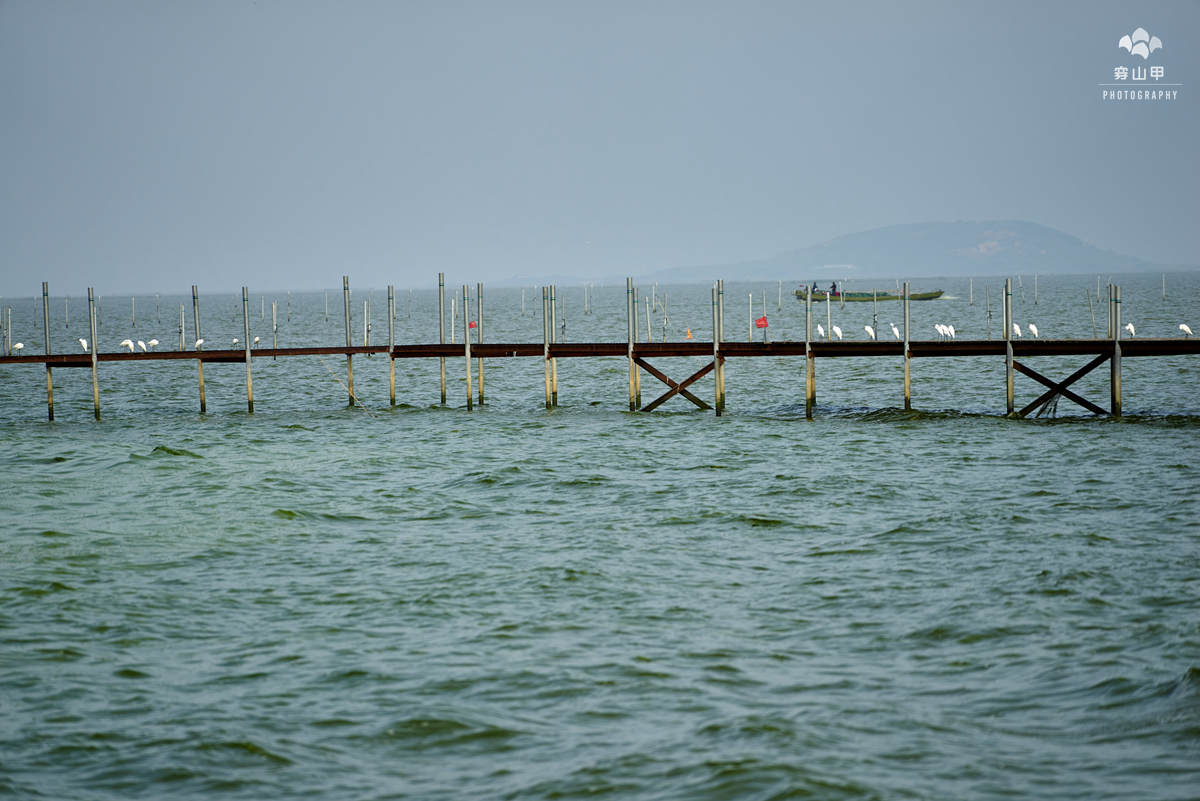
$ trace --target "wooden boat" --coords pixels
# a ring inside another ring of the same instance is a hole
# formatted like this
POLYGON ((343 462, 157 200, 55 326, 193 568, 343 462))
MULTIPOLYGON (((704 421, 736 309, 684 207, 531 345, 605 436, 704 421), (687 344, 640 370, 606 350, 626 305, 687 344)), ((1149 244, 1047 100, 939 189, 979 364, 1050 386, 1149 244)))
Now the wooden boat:
MULTIPOLYGON (((832 299, 836 301, 855 302, 864 302, 894 300, 903 300, 903 293, 883 291, 877 292, 848 292, 832 293, 832 299)), ((908 296, 911 301, 931 300, 939 298, 945 293, 941 290, 926 292, 912 293, 908 296)), ((812 291, 812 297, 814 301, 824 301, 829 293, 823 290, 812 291)), ((801 300, 805 300, 809 291, 809 287, 803 287, 794 293, 801 300)))

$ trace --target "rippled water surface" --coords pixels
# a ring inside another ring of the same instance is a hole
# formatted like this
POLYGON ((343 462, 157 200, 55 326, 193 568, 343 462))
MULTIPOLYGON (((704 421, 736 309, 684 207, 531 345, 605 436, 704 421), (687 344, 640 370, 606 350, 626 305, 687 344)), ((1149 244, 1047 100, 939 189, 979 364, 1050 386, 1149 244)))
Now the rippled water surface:
MULTIPOLYGON (((0 795, 15 798, 679 799, 1022 798, 1197 799, 1200 786, 1200 356, 1125 360, 1123 419, 1096 418, 1061 401, 1056 418, 1005 420, 1003 359, 932 359, 913 362, 915 409, 903 412, 900 359, 819 360, 817 416, 804 419, 802 359, 730 360, 727 415, 717 418, 675 398, 655 413, 628 413, 623 359, 560 360, 560 407, 545 411, 538 359, 488 361, 486 405, 467 412, 462 360, 449 362, 451 404, 439 404, 437 361, 397 363, 398 407, 389 407, 386 358, 355 358, 355 388, 367 409, 346 407, 343 358, 255 360, 255 414, 246 414, 244 365, 206 365, 208 414, 198 414, 195 362, 102 363, 102 421, 93 420, 90 370, 56 370, 56 423, 45 422, 44 369, 0 364, 0 795)), ((1200 331, 1200 279, 1170 274, 1164 303, 1158 276, 1117 278, 1139 335, 1174 336, 1181 321, 1200 331)), ((1037 307, 1028 280, 1015 318, 1057 338, 1093 336, 1085 295, 1094 278, 1041 277, 1037 307)), ((282 292, 256 303, 252 335, 270 337, 270 300, 280 302, 280 345, 345 343, 340 297, 294 293, 288 322, 282 292)), ((101 350, 129 336, 177 345, 178 298, 162 299, 158 325, 152 297, 139 297, 134 327, 127 298, 104 297, 101 350)), ((914 331, 947 321, 969 338, 987 337, 983 280, 938 282, 950 298, 913 307, 914 331)), ((582 288, 566 288, 569 341, 623 339, 623 287, 596 287, 595 315, 582 315, 582 288)), ((488 341, 540 341, 531 287, 520 317, 520 290, 490 290, 484 304, 488 341)), ((776 285, 728 285, 726 331, 745 326, 749 293, 766 291, 773 337, 802 338, 802 307, 778 302, 776 285)), ((707 287, 658 287, 668 294, 668 337, 711 337, 707 287)), ((397 342, 436 339, 436 302, 429 290, 398 294, 397 342)), ((202 295, 204 335, 216 343, 242 334, 239 297, 202 295)), ((73 299, 69 330, 54 300, 55 352, 73 347, 84 307, 73 299)), ((13 302, 14 338, 38 344, 33 301, 13 302)), ((870 306, 829 312, 851 338, 872 322, 870 306)), ((386 291, 372 296, 372 341, 387 341, 386 291)), ((1081 394, 1107 407, 1106 369, 1076 385, 1081 394)), ((1041 358, 1034 368, 1065 377, 1087 358, 1041 358)), ((678 380, 700 367, 695 358, 660 362, 678 380)), ((362 290, 355 293, 355 342, 361 341, 362 290)), ((1019 405, 1041 391, 1019 378, 1019 405)), ((711 401, 711 377, 693 388, 711 401)), ((880 327, 900 318, 881 306, 880 327)))

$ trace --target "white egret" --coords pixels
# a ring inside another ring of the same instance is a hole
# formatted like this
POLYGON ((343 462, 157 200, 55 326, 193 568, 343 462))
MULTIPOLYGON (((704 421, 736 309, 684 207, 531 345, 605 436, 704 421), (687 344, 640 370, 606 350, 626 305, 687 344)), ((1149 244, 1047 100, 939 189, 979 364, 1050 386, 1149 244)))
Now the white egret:
POLYGON ((832 326, 832 332, 836 335, 840 341, 843 335, 840 327, 836 326, 832 326))
POLYGON ((194 344, 194 346, 197 350, 203 343, 204 345, 205 340, 201 338, 202 339, 197 339, 194 344))
POLYGON ((951 339, 955 339, 956 333, 954 327, 951 325, 946 325, 946 329, 951 339))
POLYGON ((143 341, 139 340, 138 339, 137 344, 141 349, 144 352, 148 351, 146 345, 143 341))
POLYGON ((119 343, 119 347, 128 347, 131 353, 134 349, 134 343, 129 339, 126 339, 119 343))
POLYGON ((240 341, 236 338, 234 338, 232 343, 235 347, 238 343, 240 341))
POLYGON ((1179 329, 1185 332, 1185 338, 1193 334, 1191 330, 1186 324, 1180 324, 1179 329))
POLYGON ((156 347, 156 346, 160 342, 156 339, 151 339, 148 344, 152 349, 156 347))
POLYGON ((1035 338, 1039 336, 1037 327, 1033 324, 1028 324, 1028 328, 1035 338))
POLYGON ((258 345, 260 341, 260 337, 256 336, 253 341, 253 344, 257 346, 258 345))
POLYGON ((85 338, 81 338, 77 341, 79 341, 82 347, 85 352, 89 352, 88 342, 85 338))
POLYGON ((1129 331, 1131 337, 1135 337, 1135 329, 1133 323, 1128 323, 1123 327, 1129 331))
POLYGON ((875 332, 871 326, 864 326, 865 331, 866 331, 871 339, 874 340, 876 339, 875 332))
POLYGON ((1013 326, 1014 332, 1017 337, 1018 337, 1022 336, 1020 328, 1018 324, 1014 323, 1013 326))
POLYGON ((939 338, 943 338, 946 333, 942 324, 938 323, 934 325, 935 329, 939 335, 939 338))
POLYGON ((818 323, 816 327, 820 337, 825 337, 825 333, 824 329, 822 325, 818 323))
POLYGON ((895 337, 897 340, 901 339, 900 333, 897 327, 893 324, 888 324, 890 325, 895 337))
POLYGON ((19 342, 13 345, 13 349, 17 351, 19 351, 23 349, 24 348, 24 344, 19 342))

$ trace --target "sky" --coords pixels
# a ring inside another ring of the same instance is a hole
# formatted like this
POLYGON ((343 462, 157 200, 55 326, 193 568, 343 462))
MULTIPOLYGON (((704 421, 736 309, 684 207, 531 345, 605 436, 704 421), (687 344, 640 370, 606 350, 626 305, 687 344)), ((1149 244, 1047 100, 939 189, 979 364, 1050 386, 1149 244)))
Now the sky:
POLYGON ((878 226, 945 220, 1027 220, 1064 231, 1097 246, 1157 263, 1200 265, 1200 2, 781 2, 731 1, 377 2, 201 2, 0 0, 0 296, 34 296, 48 280, 53 294, 160 292, 339 288, 343 274, 359 287, 428 287, 445 271, 448 284, 553 275, 593 278, 756 259, 878 226), (1173 100, 1102 100, 1119 67, 1163 66, 1159 90, 1178 92, 1173 100), (1140 27, 1163 43, 1147 60, 1127 52, 1117 42, 1140 27))

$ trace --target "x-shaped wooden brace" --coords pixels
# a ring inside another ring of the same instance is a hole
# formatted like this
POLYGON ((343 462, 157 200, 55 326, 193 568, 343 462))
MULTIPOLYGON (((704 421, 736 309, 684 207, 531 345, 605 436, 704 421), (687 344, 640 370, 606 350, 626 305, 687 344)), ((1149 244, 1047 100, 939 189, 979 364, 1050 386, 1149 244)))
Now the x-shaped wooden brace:
POLYGON ((1099 356, 1091 362, 1074 373, 1061 383, 1056 383, 1014 360, 1012 367, 1051 389, 1025 407, 1019 413, 1019 417, 1024 417, 1031 412, 1052 400, 1055 395, 1060 395, 1091 411, 1096 414, 1105 415, 1110 413, 1066 388, 1111 358, 1111 354, 1099 356))
POLYGON ((670 390, 644 407, 642 411, 651 411, 677 394, 681 395, 700 408, 707 410, 712 408, 685 388, 715 369, 714 362, 710 362, 679 384, 639 357, 635 357, 634 361, 656 378, 671 388, 670 390))

